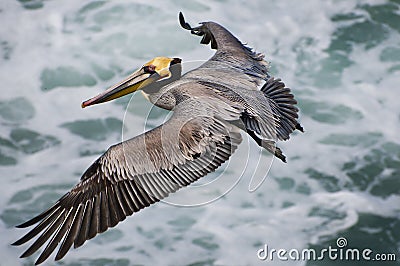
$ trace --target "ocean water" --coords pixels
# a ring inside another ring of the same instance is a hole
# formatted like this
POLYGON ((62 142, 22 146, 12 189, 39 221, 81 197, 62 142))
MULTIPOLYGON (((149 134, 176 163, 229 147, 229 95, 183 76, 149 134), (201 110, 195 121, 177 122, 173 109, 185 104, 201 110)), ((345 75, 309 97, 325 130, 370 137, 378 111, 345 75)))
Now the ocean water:
POLYGON ((201 21, 216 21, 228 28, 245 43, 266 55, 273 76, 281 78, 293 91, 299 103, 300 119, 306 133, 294 133, 289 141, 280 144, 289 162, 284 164, 258 151, 246 138, 228 165, 216 172, 221 184, 208 176, 196 186, 208 188, 192 194, 190 189, 142 211, 78 249, 72 249, 61 262, 53 262, 54 255, 43 265, 326 265, 400 265, 400 105, 398 101, 400 78, 400 1, 360 1, 304 1, 276 0, 236 1, 232 0, 196 1, 173 0, 153 1, 3 0, 0 4, 0 73, 1 86, 0 107, 0 265, 32 265, 38 255, 27 259, 17 258, 28 247, 14 247, 9 244, 28 231, 13 227, 48 207, 76 183, 85 169, 111 145, 160 123, 165 118, 166 112, 155 109, 139 94, 81 110, 80 103, 104 90, 155 56, 181 57, 184 62, 207 60, 213 53, 209 47, 199 44, 200 39, 181 29, 178 23, 178 12, 182 11, 192 26, 201 21), (362 261, 325 258, 321 260, 282 260, 277 257, 260 260, 256 253, 266 245, 270 249, 313 249, 336 248, 371 249, 374 254, 396 254, 396 261, 362 261), (251 182, 252 170, 258 159, 260 174, 251 182), (346 246, 338 242, 338 238, 348 241, 346 246), (259 187, 265 173, 269 173, 259 187))

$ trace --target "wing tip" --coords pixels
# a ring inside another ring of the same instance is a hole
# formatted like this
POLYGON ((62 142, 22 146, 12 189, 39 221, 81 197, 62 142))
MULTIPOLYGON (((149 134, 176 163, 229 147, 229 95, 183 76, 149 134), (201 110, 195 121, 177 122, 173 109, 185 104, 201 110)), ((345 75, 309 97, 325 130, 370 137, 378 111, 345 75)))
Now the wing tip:
POLYGON ((179 22, 182 28, 189 30, 192 30, 192 28, 189 23, 186 22, 184 16, 182 12, 180 10, 179 15, 179 22))
POLYGON ((28 220, 30 221, 27 221, 23 223, 19 224, 14 227, 19 228, 23 229, 21 228, 26 228, 36 223, 30 222, 33 220, 28 220))
POLYGON ((61 250, 59 250, 59 251, 56 255, 55 259, 53 260, 57 261, 61 260, 66 254, 68 251, 68 250, 61 253, 60 254, 61 250))
POLYGON ((29 248, 25 251, 25 252, 21 254, 19 258, 24 258, 28 257, 33 254, 36 250, 32 250, 34 249, 31 247, 29 248))
POLYGON ((281 149, 279 147, 275 146, 274 155, 282 161, 282 162, 287 163, 286 158, 286 157, 283 153, 281 149))
POLYGON ((42 263, 46 260, 48 256, 43 256, 43 252, 36 261, 34 265, 38 265, 42 263))
POLYGON ((21 238, 19 239, 9 245, 13 246, 19 246, 25 243, 26 242, 21 240, 23 239, 21 238))
POLYGON ((297 123, 296 125, 296 129, 303 133, 305 132, 304 129, 300 123, 297 123))

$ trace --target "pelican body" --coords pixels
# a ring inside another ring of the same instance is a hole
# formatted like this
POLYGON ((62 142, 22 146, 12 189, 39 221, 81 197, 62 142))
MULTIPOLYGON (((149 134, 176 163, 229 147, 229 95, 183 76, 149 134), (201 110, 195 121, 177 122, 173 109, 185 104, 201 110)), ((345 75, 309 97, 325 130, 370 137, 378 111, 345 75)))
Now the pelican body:
POLYGON ((285 162, 285 157, 280 149, 275 146, 276 141, 289 139, 289 135, 295 130, 303 130, 298 121, 296 102, 290 90, 278 79, 271 78, 268 72, 268 64, 262 55, 245 46, 225 28, 214 22, 205 22, 193 28, 186 22, 181 12, 178 18, 182 27, 194 34, 202 37, 201 44, 209 44, 217 51, 209 60, 199 67, 181 76, 181 58, 158 57, 146 63, 138 70, 119 83, 100 94, 82 103, 82 108, 109 101, 140 89, 148 100, 158 107, 173 111, 173 115, 162 125, 140 135, 111 147, 86 170, 78 183, 47 210, 17 227, 22 228, 36 226, 12 245, 20 245, 37 238, 20 257, 26 257, 31 255, 47 242, 46 246, 35 263, 42 264, 59 245, 55 260, 59 260, 64 257, 73 244, 76 249, 86 241, 116 225, 127 217, 160 200, 215 170, 228 159, 242 141, 241 131, 250 135, 256 143, 285 162))

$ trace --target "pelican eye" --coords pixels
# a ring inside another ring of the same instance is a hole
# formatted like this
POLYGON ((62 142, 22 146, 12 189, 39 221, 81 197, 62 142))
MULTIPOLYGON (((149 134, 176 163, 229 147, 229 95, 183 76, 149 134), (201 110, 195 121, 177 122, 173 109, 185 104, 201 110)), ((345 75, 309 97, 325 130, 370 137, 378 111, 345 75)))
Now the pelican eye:
POLYGON ((143 69, 145 73, 154 74, 156 71, 155 72, 156 66, 152 65, 147 65, 149 66, 144 66, 143 69))

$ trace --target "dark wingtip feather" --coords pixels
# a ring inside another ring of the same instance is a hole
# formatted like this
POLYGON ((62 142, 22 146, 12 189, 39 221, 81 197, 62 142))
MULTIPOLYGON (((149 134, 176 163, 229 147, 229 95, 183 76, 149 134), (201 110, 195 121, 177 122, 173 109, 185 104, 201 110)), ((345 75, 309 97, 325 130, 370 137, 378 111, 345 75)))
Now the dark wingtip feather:
POLYGON ((83 210, 83 206, 81 203, 78 208, 78 209, 73 216, 71 224, 68 229, 65 237, 58 252, 57 253, 55 258, 55 262, 63 258, 67 253, 71 247, 77 235, 81 225, 83 210))
POLYGON ((42 220, 57 208, 59 207, 60 201, 67 197, 69 194, 69 192, 62 197, 58 200, 56 204, 55 204, 51 207, 40 214, 25 222, 21 224, 14 226, 17 228, 26 228, 35 224, 42 220))
POLYGON ((188 30, 192 30, 192 28, 185 20, 182 12, 179 12, 179 20, 181 27, 188 30))
POLYGON ((275 147, 275 150, 274 155, 282 161, 282 162, 287 163, 285 155, 283 154, 281 149, 277 147, 275 147))
POLYGON ((35 263, 34 265, 38 265, 42 263, 47 259, 45 258, 39 257, 35 263))
POLYGON ((15 226, 17 228, 25 228, 29 226, 30 225, 25 225, 28 223, 26 222, 23 223, 15 226))
POLYGON ((16 241, 10 244, 13 246, 19 246, 27 242, 26 241, 24 238, 21 238, 16 241))
POLYGON ((44 212, 41 214, 21 224, 14 226, 17 228, 26 228, 31 226, 37 223, 41 220, 47 215, 50 210, 50 208, 48 211, 44 212))
POLYGON ((304 130, 302 126, 298 123, 296 125, 296 129, 304 133, 304 130))
POLYGON ((21 254, 19 258, 24 258, 28 257, 37 251, 37 248, 36 248, 32 246, 31 247, 27 249, 24 253, 21 254))
POLYGON ((13 246, 18 246, 22 244, 23 243, 19 243, 20 241, 20 239, 10 244, 13 246))
POLYGON ((296 119, 298 118, 298 108, 294 105, 298 103, 294 98, 294 97, 289 88, 285 87, 285 85, 278 77, 278 80, 271 76, 263 86, 261 90, 269 100, 273 102, 276 106, 274 112, 280 119, 279 125, 277 129, 278 131, 278 139, 283 140, 287 140, 292 132, 296 129, 303 132, 303 129, 296 119))
POLYGON ((64 237, 68 230, 75 215, 76 211, 75 210, 71 208, 72 209, 68 210, 61 221, 55 234, 52 238, 48 243, 46 247, 39 257, 36 262, 36 265, 41 263, 45 261, 53 252, 56 248, 61 240, 64 237))

